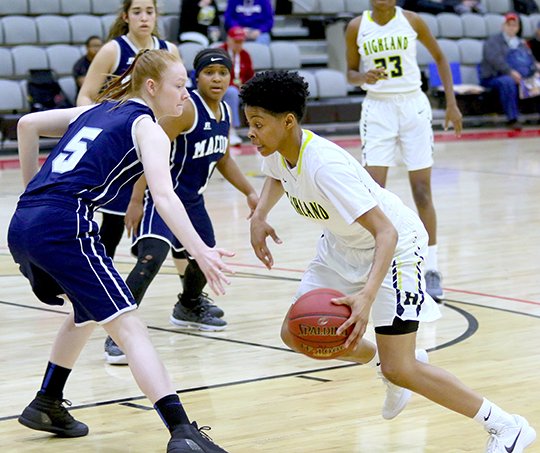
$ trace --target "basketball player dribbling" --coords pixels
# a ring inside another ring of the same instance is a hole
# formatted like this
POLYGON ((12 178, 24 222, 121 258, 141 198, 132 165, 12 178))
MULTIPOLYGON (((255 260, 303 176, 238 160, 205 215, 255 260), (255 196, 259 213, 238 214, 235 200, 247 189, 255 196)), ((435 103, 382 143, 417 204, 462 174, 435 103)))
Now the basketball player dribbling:
MULTIPOLYGON (((308 84, 295 72, 268 72, 258 74, 242 87, 241 96, 249 126, 248 136, 264 159, 262 172, 267 175, 258 204, 251 221, 251 243, 256 255, 269 270, 275 262, 265 240, 270 236, 277 244, 281 241, 267 219, 268 214, 285 192, 296 214, 322 225, 323 233, 318 243, 316 256, 305 271, 295 298, 315 288, 332 288, 347 295, 334 301, 351 307, 351 316, 338 328, 338 334, 354 325, 345 345, 354 349, 341 359, 364 363, 380 363, 380 369, 387 384, 387 394, 382 414, 385 419, 395 418, 405 407, 413 391, 449 409, 476 420, 490 433, 486 453, 520 453, 535 440, 536 434, 525 418, 508 413, 467 387, 447 371, 428 364, 425 351, 415 350, 419 322, 434 320, 440 315, 437 305, 424 290, 423 257, 427 252, 428 234, 418 216, 401 202, 397 196, 379 186, 353 156, 335 144, 301 127, 300 122, 305 111, 308 94, 308 84), (362 338, 370 316, 375 327, 376 346, 362 338)), ((296 349, 287 327, 287 314, 282 327, 282 339, 291 348, 296 349)))
POLYGON ((351 20, 346 29, 347 74, 349 83, 360 86, 368 93, 363 103, 360 124, 360 132, 362 143, 362 163, 376 182, 385 187, 389 167, 396 165, 396 154, 400 149, 404 163, 407 167, 413 196, 419 215, 429 235, 429 252, 426 258, 426 275, 427 291, 437 302, 441 302, 444 296, 437 258, 437 221, 431 193, 431 174, 433 146, 432 115, 429 101, 421 89, 421 75, 416 59, 416 41, 423 43, 435 60, 444 86, 446 105, 445 129, 452 123, 458 136, 462 129, 462 115, 457 107, 449 65, 425 22, 415 13, 403 10, 397 6, 395 0, 372 0, 372 9, 351 20))

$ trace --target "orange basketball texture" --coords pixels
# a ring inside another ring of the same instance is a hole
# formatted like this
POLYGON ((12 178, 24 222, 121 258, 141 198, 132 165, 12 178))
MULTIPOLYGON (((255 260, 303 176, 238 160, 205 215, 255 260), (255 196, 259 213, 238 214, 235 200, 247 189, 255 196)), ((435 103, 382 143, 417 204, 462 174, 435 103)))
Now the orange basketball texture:
POLYGON ((328 288, 319 288, 308 292, 301 296, 293 305, 290 310, 288 320, 288 328, 293 340, 295 347, 299 352, 316 359, 329 359, 337 357, 345 352, 344 344, 354 326, 350 327, 340 335, 336 334, 337 328, 352 314, 349 305, 335 305, 330 300, 334 298, 345 297, 342 293, 336 290, 328 288))

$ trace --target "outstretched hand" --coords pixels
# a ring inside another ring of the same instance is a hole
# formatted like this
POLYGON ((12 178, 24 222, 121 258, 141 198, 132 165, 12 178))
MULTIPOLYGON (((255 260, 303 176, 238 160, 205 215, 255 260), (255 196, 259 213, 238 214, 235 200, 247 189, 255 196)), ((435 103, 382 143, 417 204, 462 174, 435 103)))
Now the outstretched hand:
POLYGON ((204 274, 211 289, 216 295, 221 295, 225 294, 225 285, 230 285, 230 280, 226 277, 225 273, 234 274, 234 271, 221 259, 224 257, 231 257, 235 255, 235 253, 221 248, 207 248, 201 255, 196 258, 198 264, 201 270, 204 274))
POLYGON ((274 264, 273 257, 266 243, 266 239, 269 235, 273 239, 276 244, 281 244, 282 240, 277 235, 274 229, 265 221, 252 218, 250 228, 251 244, 254 251, 259 260, 264 264, 266 268, 270 270, 274 264))

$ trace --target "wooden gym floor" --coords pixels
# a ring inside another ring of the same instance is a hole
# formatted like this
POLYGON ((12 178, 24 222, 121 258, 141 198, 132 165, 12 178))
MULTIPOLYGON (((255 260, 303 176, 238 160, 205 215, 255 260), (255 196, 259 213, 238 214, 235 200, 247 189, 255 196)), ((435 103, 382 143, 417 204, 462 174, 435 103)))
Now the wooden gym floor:
MULTIPOLYGON (((281 246, 272 245, 276 266, 270 273, 260 266, 250 248, 246 205, 242 196, 215 174, 205 197, 213 219, 219 246, 237 251, 230 263, 236 271, 226 295, 216 301, 225 311, 228 328, 219 334, 176 329, 167 322, 180 285, 170 260, 151 286, 140 309, 153 340, 171 374, 190 417, 213 428, 209 435, 231 453, 271 452, 278 453, 449 453, 483 451, 487 435, 478 424, 414 395, 405 411, 393 421, 384 421, 380 415, 385 390, 372 369, 339 361, 314 361, 289 351, 279 340, 279 328, 304 267, 313 255, 319 229, 296 215, 283 199, 269 218, 284 242, 281 246)), ((538 275, 540 252, 540 131, 527 130, 520 134, 502 132, 466 134, 459 142, 446 135, 438 135, 433 174, 434 193, 439 223, 439 259, 447 298, 441 321, 421 326, 418 343, 429 351, 430 361, 453 372, 466 383, 507 410, 523 415, 540 430, 540 288, 538 275)), ((0 452, 163 452, 169 436, 158 417, 135 384, 128 368, 108 366, 103 359, 104 330, 97 328, 68 382, 65 397, 72 401, 72 415, 90 425, 90 435, 77 439, 60 439, 23 427, 15 419, 39 387, 52 340, 69 307, 52 308, 38 303, 8 253, 6 241, 7 226, 21 188, 19 169, 0 170, 0 345, 1 349, 0 424, 0 452)), ((257 174, 258 160, 249 146, 242 146, 236 159, 258 189, 263 181, 257 174)), ((401 167, 390 170, 388 187, 413 207, 405 169, 401 167)), ((125 237, 116 257, 120 269, 126 276, 134 263, 125 237)), ((333 137, 358 157, 360 147, 355 137, 333 137)), ((540 452, 539 441, 526 452, 540 452)), ((2 168, 12 167, 13 162, 3 162, 2 168)))

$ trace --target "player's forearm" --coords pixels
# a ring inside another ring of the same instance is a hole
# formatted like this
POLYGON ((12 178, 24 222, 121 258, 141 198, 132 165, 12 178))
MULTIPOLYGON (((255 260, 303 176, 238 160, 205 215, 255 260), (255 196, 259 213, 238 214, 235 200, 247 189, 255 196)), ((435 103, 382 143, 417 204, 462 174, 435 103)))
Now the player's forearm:
POLYGON ((19 120, 17 127, 17 136, 19 156, 23 182, 25 188, 38 171, 39 165, 38 161, 39 149, 39 134, 29 118, 26 116, 19 120))
POLYGON ((255 211, 253 215, 253 218, 264 220, 267 216, 270 211, 284 194, 284 190, 282 185, 280 181, 270 177, 267 177, 260 195, 259 202, 255 211))
POLYGON ((375 249, 371 269, 367 280, 362 292, 371 296, 371 300, 374 300, 377 293, 378 292, 391 265, 398 240, 398 236, 397 232, 393 226, 378 233, 375 237, 375 249))
POLYGON ((218 162, 217 166, 219 171, 227 181, 243 194, 246 196, 256 193, 254 188, 249 182, 236 163, 231 157, 227 157, 218 162), (225 159, 227 159, 222 165, 221 162, 225 159))
POLYGON ((144 194, 147 186, 146 177, 145 179, 144 173, 137 181, 133 187, 132 193, 130 201, 138 203, 142 203, 144 198, 144 194))

